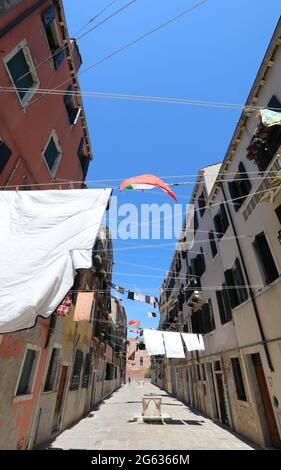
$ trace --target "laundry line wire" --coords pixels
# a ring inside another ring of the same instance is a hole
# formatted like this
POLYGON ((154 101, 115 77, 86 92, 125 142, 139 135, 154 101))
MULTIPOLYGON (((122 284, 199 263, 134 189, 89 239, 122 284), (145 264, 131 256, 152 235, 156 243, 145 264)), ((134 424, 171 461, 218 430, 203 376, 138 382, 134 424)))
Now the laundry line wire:
MULTIPOLYGON (((222 109, 227 109, 251 111, 259 111, 266 108, 266 106, 261 106, 237 104, 226 102, 218 102, 206 100, 201 100, 167 97, 154 96, 138 95, 133 95, 121 93, 106 93, 89 91, 57 89, 58 88, 38 88, 33 91, 33 95, 37 94, 57 96, 72 96, 102 99, 123 100, 149 102, 172 104, 178 104, 190 106, 197 106, 222 109)), ((17 93, 18 92, 30 92, 30 88, 18 87, 13 86, 7 87, 0 86, 0 91, 5 92, 17 93)), ((276 108, 269 108, 273 110, 276 108)))
MULTIPOLYGON (((52 53, 50 54, 42 60, 34 67, 36 71, 43 65, 50 60, 55 58, 58 54, 69 46, 68 41, 71 41, 71 39, 75 39, 77 42, 84 37, 94 30, 98 28, 130 6, 138 0, 131 0, 130 2, 111 14, 107 17, 95 25, 89 30, 79 36, 77 36, 81 31, 85 29, 88 25, 100 16, 106 8, 101 12, 94 17, 86 24, 80 29, 80 31, 74 34, 73 37, 68 36, 66 42, 59 47, 52 53)), ((24 78, 29 75, 28 71, 18 78, 18 82, 24 78)), ((111 4, 115 3, 116 0, 114 0, 111 4)))

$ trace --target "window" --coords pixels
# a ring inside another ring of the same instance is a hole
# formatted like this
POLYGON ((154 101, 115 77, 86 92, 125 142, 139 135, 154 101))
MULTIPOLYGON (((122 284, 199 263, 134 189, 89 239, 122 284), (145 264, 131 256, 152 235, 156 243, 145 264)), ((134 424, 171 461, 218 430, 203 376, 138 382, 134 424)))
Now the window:
POLYGON ((81 139, 78 150, 78 156, 83 174, 84 181, 87 175, 90 159, 85 153, 84 148, 84 140, 82 137, 81 139))
POLYGON ((71 391, 78 390, 79 388, 80 378, 83 360, 83 355, 82 351, 77 350, 76 352, 74 365, 71 380, 70 385, 70 389, 71 391))
POLYGON ((144 362, 143 357, 140 357, 140 366, 143 367, 144 362))
POLYGON ((115 368, 114 364, 110 363, 106 363, 106 373, 105 380, 114 380, 115 376, 115 368))
POLYGON ((230 195, 233 200, 233 204, 235 211, 238 211, 244 202, 247 196, 251 190, 252 186, 247 174, 244 164, 240 162, 238 167, 239 171, 235 177, 233 181, 228 183, 229 191, 230 195))
POLYGON ((62 154, 61 148, 60 148, 56 134, 53 132, 45 149, 43 154, 44 158, 52 177, 54 177, 56 173, 62 154))
POLYGON ((216 294, 219 312, 221 323, 224 324, 232 320, 232 314, 230 302, 228 295, 228 293, 225 287, 225 284, 222 285, 222 290, 218 291, 216 291, 216 294))
POLYGON ((75 106, 73 94, 72 95, 73 89, 71 85, 70 84, 67 90, 67 94, 64 97, 64 101, 66 109, 68 115, 69 123, 74 126, 77 122, 81 111, 81 108, 75 106))
MULTIPOLYGON (((249 147, 254 148, 254 155, 255 161, 260 171, 265 171, 278 149, 281 144, 281 126, 277 125, 267 128, 261 125, 259 125, 256 130, 249 147)), ((275 95, 273 95, 266 108, 279 112, 281 111, 281 104, 275 95)))
POLYGON ((26 106, 31 99, 39 85, 39 82, 33 62, 25 41, 22 41, 9 55, 5 57, 5 64, 8 71, 10 77, 17 91, 18 96, 20 101, 23 106, 26 106))
POLYGON ((205 364, 202 364, 202 380, 205 381, 206 381, 206 373, 205 364))
POLYGON ((217 238, 221 238, 225 233, 229 225, 229 223, 225 207, 224 203, 220 204, 220 209, 216 216, 214 218, 214 223, 215 229, 217 233, 216 234, 217 238))
POLYGON ((17 388, 16 394, 17 396, 22 395, 26 395, 31 394, 33 390, 33 386, 35 378, 36 367, 38 359, 39 353, 37 349, 27 348, 26 352, 17 388))
POLYGON ((206 201, 205 196, 203 190, 202 192, 198 199, 198 203, 200 215, 202 218, 206 209, 206 201))
POLYGON ((255 236, 255 240, 253 245, 259 261, 259 265, 264 278, 264 281, 268 284, 272 283, 276 279, 280 276, 279 275, 270 249, 264 232, 262 232, 255 236))
POLYGON ((217 249, 214 233, 212 229, 209 233, 209 237, 210 245, 213 258, 214 257, 215 257, 217 253, 217 249))
POLYGON ((206 334, 214 330, 215 328, 215 324, 213 312, 212 303, 210 299, 207 304, 206 302, 202 307, 202 309, 192 313, 192 332, 195 333, 202 334, 206 334))
POLYGON ((58 348, 53 348, 46 378, 44 388, 44 392, 50 391, 54 391, 55 389, 57 372, 58 370, 60 354, 60 349, 58 348))
POLYGON ((224 274, 226 283, 225 288, 227 292, 231 307, 234 308, 239 305, 246 300, 248 296, 243 275, 241 268, 240 262, 238 258, 236 258, 234 266, 228 270, 224 274))
POLYGON ((82 381, 82 388, 87 388, 89 383, 90 372, 91 366, 90 354, 86 354, 84 366, 82 381))
POLYGON ((247 401, 242 375, 239 358, 231 358, 232 367, 236 389, 237 398, 243 401, 247 401))
POLYGON ((3 171, 12 154, 12 152, 9 148, 0 137, 0 173, 3 171))
POLYGON ((43 12, 42 19, 44 26, 47 39, 52 57, 55 69, 57 69, 63 61, 65 56, 64 49, 61 47, 59 35, 55 19, 56 13, 55 7, 52 6, 43 12))

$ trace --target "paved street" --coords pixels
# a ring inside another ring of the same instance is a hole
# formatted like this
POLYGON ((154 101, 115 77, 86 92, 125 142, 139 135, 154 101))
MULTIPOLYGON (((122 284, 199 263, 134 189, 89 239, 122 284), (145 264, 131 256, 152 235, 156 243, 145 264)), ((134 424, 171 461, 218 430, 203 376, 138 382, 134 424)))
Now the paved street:
POLYGON ((219 449, 223 450, 230 449, 253 449, 251 445, 232 433, 199 414, 195 414, 190 409, 158 388, 148 383, 142 384, 138 382, 133 382, 122 387, 84 419, 57 437, 47 448, 52 449, 127 450, 125 449, 166 450, 219 449), (141 397, 145 393, 160 393, 163 397, 163 413, 170 415, 173 421, 169 424, 140 424, 133 421, 135 415, 141 414, 142 408, 141 397))

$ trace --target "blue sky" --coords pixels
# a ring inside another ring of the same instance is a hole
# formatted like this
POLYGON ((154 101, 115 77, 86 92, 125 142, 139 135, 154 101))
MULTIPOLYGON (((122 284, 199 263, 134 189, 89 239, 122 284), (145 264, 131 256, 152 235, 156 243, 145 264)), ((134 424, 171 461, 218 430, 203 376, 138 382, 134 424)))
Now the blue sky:
MULTIPOLYGON (((81 76, 80 83, 82 90, 109 93, 120 93, 215 101, 244 104, 281 12, 280 0, 210 0, 192 12, 81 76)), ((87 180, 123 179, 140 174, 151 173, 161 176, 195 175, 201 167, 222 161, 239 116, 237 111, 167 104, 106 100, 86 98, 84 102, 95 159, 90 167, 87 180)), ((195 4, 197 0, 138 0, 126 10, 83 38, 78 42, 83 59, 81 71, 131 40, 195 4)), ((128 288, 158 296, 164 274, 169 266, 174 246, 160 246, 168 241, 116 240, 114 244, 114 282, 128 288), (143 245, 154 245, 148 248, 143 245)), ((108 0, 84 0, 78 3, 74 0, 64 0, 70 36, 73 35, 111 1, 108 0)), ((139 207, 141 203, 165 203, 170 201, 166 195, 153 192, 138 193, 129 192, 117 193, 119 203, 134 203, 139 207)), ((123 300, 129 319, 140 319, 144 327, 156 327, 158 322, 147 318, 149 306, 127 300, 123 300)), ((187 203, 192 190, 192 185, 175 189, 180 202, 187 203)), ((93 25, 126 4, 130 0, 117 0, 93 25)), ((196 177, 188 177, 181 180, 193 182, 196 177)), ((166 178, 168 182, 179 180, 174 178, 166 178)))

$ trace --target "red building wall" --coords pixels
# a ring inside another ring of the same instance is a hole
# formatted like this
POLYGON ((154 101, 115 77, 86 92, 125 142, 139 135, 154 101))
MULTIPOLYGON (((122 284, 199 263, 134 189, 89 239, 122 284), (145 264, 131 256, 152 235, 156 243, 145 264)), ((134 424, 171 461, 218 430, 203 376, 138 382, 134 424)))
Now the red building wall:
MULTIPOLYGON (((12 156, 0 176, 0 185, 6 185, 14 170, 16 171, 8 183, 12 185, 19 185, 31 183, 49 183, 53 181, 42 154, 53 129, 55 130, 62 150, 62 158, 58 167, 55 179, 83 180, 83 175, 77 153, 81 138, 85 136, 83 128, 83 112, 76 125, 70 125, 64 102, 64 95, 36 94, 24 110, 15 91, 3 60, 21 41, 25 40, 35 67, 41 89, 53 89, 58 88, 66 91, 70 84, 76 85, 70 74, 70 64, 67 58, 67 50, 65 50, 65 59, 56 71, 52 59, 46 60, 51 54, 42 19, 43 12, 55 2, 47 0, 30 15, 13 27, 0 38, 0 67, 1 87, 11 87, 11 92, 0 91, 0 137, 12 152, 12 156), (15 167, 19 158, 21 158, 19 165, 15 167)), ((32 0, 24 0, 5 15, 0 18, 0 35, 11 22, 30 7, 39 2, 32 0)), ((56 18, 61 44, 63 44, 65 29, 59 26, 60 16, 57 8, 56 18)), ((75 50, 75 62, 78 66, 77 55, 75 50)))
MULTIPOLYGON (((83 181, 83 174, 77 152, 82 137, 85 141, 84 154, 90 158, 91 152, 83 108, 76 125, 70 125, 64 101, 64 95, 36 94, 25 109, 23 109, 8 73, 3 59, 22 41, 26 41, 40 84, 40 88, 47 89, 58 87, 65 91, 71 83, 73 88, 77 87, 75 67, 79 67, 79 54, 74 44, 69 42, 69 49, 65 48, 65 58, 56 71, 52 59, 46 60, 51 55, 42 19, 43 12, 52 5, 56 5, 56 22, 61 44, 68 35, 61 2, 49 0, 23 0, 19 2, 9 2, 16 5, 0 17, 0 79, 1 87, 10 87, 10 91, 0 91, 0 139, 12 150, 12 155, 0 175, 0 189, 15 189, 14 186, 31 185, 32 189, 58 189, 57 185, 44 186, 43 183, 52 183, 61 179, 83 181), (55 178, 52 177, 46 164, 42 153, 53 130, 55 130, 62 150, 62 157, 55 178), (24 14, 31 8, 36 7, 33 12, 24 18, 24 14), (74 58, 71 57, 71 50, 74 50, 74 58), (33 182, 42 186, 32 186, 33 182)), ((46 346, 49 330, 50 320, 39 319, 35 327, 27 331, 4 335, 0 344, 0 449, 27 448, 34 412, 40 391, 48 353, 46 346), (34 344, 41 349, 32 397, 19 400, 14 395, 25 349, 27 343, 34 344)), ((75 105, 82 106, 80 99, 74 98, 75 105)), ((82 188, 82 182, 74 186, 82 188)))

